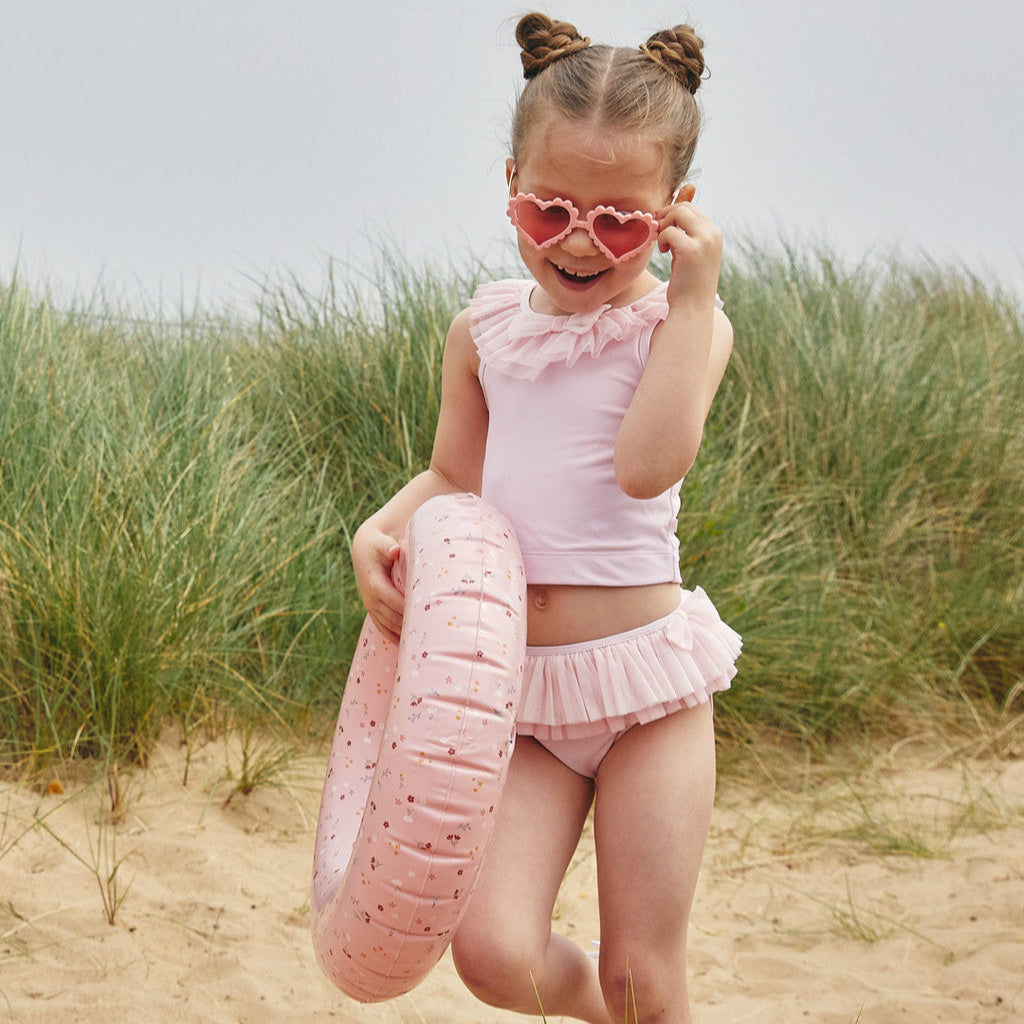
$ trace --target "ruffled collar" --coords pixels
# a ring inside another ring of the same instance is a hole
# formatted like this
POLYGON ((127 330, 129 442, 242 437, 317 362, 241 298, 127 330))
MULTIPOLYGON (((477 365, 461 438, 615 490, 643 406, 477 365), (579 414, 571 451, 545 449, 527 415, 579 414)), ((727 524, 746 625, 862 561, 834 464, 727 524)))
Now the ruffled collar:
POLYGON ((471 330, 482 364, 515 378, 533 380, 548 366, 559 362, 571 367, 583 356, 598 357, 607 345, 629 335, 642 325, 655 324, 667 315, 666 283, 662 283, 632 304, 622 307, 602 306, 593 312, 556 315, 537 313, 530 308, 530 297, 536 282, 530 280, 502 280, 481 285, 469 303, 471 330))

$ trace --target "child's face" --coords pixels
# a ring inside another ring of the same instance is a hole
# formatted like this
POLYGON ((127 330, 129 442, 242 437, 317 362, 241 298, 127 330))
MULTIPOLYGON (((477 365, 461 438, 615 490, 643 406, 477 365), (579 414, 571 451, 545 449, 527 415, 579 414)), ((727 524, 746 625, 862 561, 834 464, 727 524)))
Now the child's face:
MULTIPOLYGON (((649 139, 628 133, 600 131, 558 117, 536 124, 515 167, 509 161, 510 185, 513 192, 532 192, 541 200, 560 198, 570 201, 583 217, 599 204, 625 212, 640 210, 656 214, 672 202, 664 149, 649 139)), ((539 251, 519 236, 519 251, 524 262, 554 308, 545 312, 592 312, 604 304, 625 305, 640 297, 650 286, 641 280, 651 255, 654 242, 618 264, 603 253, 582 225, 559 241, 539 251)))

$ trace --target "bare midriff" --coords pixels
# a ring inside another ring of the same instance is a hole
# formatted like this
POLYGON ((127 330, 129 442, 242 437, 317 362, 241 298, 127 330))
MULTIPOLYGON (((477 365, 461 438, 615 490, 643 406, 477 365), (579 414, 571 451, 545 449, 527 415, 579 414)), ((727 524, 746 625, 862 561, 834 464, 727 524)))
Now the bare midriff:
POLYGON ((680 587, 677 583, 668 582, 641 586, 620 587, 532 584, 527 587, 527 643, 532 646, 547 646, 580 643, 632 630, 670 614, 679 604, 680 587))

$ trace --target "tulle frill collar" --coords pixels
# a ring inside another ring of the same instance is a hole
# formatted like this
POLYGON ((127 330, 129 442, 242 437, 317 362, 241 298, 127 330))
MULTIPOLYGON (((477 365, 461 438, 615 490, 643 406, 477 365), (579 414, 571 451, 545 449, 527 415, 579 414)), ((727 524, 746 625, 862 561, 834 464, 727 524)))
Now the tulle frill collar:
POLYGON ((634 303, 623 307, 602 306, 593 312, 556 315, 537 313, 530 308, 530 295, 536 283, 531 280, 502 280, 480 285, 470 303, 470 318, 473 335, 482 364, 515 378, 533 380, 548 366, 559 362, 571 367, 583 356, 598 357, 607 345, 635 331, 638 325, 656 323, 667 315, 666 285, 662 283, 634 303))

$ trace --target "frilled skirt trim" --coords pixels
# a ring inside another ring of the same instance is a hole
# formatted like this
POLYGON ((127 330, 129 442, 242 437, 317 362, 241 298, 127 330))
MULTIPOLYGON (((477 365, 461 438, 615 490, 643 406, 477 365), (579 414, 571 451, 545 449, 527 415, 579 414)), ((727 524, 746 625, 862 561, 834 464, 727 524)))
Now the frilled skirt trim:
POLYGON ((736 673, 735 663, 742 649, 742 638, 721 619, 716 608, 702 588, 682 591, 679 607, 667 616, 635 630, 583 643, 560 646, 527 647, 526 665, 517 731, 541 739, 575 739, 647 723, 682 709, 708 702, 713 693, 728 689, 736 673))

